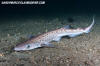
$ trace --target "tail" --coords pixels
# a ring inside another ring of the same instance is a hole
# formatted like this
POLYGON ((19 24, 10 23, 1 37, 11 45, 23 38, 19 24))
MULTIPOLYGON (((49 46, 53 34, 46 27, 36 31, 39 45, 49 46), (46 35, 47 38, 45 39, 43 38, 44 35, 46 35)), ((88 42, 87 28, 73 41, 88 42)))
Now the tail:
POLYGON ((84 29, 85 34, 86 33, 89 33, 91 29, 94 24, 94 18, 93 16, 93 20, 91 25, 84 29))

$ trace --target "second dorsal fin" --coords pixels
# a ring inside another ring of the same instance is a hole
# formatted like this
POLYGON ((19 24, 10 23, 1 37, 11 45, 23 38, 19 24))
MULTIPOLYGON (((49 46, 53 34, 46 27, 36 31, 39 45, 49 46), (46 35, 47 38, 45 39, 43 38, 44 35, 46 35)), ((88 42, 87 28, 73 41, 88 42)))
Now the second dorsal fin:
POLYGON ((72 29, 73 27, 71 25, 67 25, 62 28, 68 29, 72 29))

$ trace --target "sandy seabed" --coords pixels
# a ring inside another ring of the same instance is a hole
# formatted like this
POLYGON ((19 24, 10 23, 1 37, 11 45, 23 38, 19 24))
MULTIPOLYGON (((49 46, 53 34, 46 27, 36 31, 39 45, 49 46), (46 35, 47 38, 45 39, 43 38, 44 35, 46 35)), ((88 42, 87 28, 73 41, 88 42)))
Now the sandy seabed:
POLYGON ((41 17, 36 19, 31 19, 19 20, 15 19, 13 20, 9 20, 4 23, 0 24, 0 66, 100 66, 100 21, 99 16, 96 16, 95 19, 95 24, 92 29, 90 33, 89 34, 85 34, 72 38, 68 39, 67 37, 62 38, 60 42, 50 42, 53 43, 55 46, 55 48, 40 48, 28 51, 23 51, 17 52, 13 50, 13 46, 14 47, 19 43, 29 39, 29 37, 33 35, 34 36, 59 28, 69 24, 73 26, 73 28, 84 27, 86 27, 90 25, 92 21, 92 16, 83 15, 69 15, 69 16, 49 18, 47 19, 41 17), (70 18, 68 17, 70 16, 70 18))

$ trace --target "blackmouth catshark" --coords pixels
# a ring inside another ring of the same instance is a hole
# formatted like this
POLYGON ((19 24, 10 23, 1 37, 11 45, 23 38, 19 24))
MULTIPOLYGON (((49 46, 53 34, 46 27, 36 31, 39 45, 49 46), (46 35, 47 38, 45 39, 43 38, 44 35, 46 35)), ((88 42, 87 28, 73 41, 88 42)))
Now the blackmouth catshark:
POLYGON ((34 38, 34 37, 26 41, 25 42, 18 45, 13 49, 16 51, 27 50, 31 50, 37 48, 46 46, 49 47, 53 47, 54 45, 49 42, 54 41, 60 41, 60 39, 64 36, 75 37, 81 34, 85 33, 89 33, 91 29, 94 24, 94 17, 92 23, 90 26, 89 26, 83 29, 81 28, 74 29, 70 29, 68 26, 63 27, 59 29, 54 30, 40 35, 34 38))

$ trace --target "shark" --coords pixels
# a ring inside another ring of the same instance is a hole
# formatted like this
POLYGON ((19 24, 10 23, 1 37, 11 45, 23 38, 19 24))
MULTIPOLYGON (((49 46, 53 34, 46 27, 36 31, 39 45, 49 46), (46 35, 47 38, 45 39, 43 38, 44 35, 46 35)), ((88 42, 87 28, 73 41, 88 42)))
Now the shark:
POLYGON ((42 47, 54 47, 54 45, 50 43, 53 41, 58 41, 56 42, 60 41, 60 39, 64 36, 72 37, 76 37, 77 36, 85 33, 89 33, 94 24, 94 17, 92 21, 92 22, 88 27, 84 28, 79 28, 73 29, 68 26, 68 25, 64 27, 51 31, 44 33, 36 37, 34 37, 22 43, 21 43, 14 47, 15 52, 16 51, 19 51, 30 50, 42 47))

